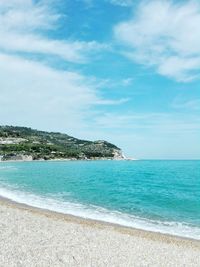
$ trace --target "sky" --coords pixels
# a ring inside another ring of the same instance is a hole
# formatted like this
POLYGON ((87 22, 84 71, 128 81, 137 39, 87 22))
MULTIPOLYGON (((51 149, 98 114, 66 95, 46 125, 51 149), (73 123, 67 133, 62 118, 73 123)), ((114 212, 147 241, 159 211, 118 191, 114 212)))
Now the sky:
POLYGON ((58 131, 83 139, 94 140, 106 140, 115 144, 122 149, 127 156, 143 159, 200 159, 200 1, 151 0, 147 1, 139 0, 0 0, 0 125, 7 125, 26 126, 41 130, 58 131))

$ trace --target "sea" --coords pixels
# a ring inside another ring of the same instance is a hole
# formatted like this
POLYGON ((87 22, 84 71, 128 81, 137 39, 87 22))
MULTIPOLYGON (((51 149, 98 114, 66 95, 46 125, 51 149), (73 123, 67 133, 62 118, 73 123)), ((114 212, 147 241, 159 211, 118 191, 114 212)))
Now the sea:
POLYGON ((147 160, 125 161, 109 161, 68 161, 0 162, 0 196, 21 203, 30 205, 36 207, 73 215, 145 230, 163 233, 200 240, 200 160, 147 160))

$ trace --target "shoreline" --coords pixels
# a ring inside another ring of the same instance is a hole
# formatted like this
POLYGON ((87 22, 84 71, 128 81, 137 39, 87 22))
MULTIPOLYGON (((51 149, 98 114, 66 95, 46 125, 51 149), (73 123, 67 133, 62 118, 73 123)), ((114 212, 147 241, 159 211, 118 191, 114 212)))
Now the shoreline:
POLYGON ((90 161, 137 161, 140 159, 134 159, 124 158, 120 159, 112 158, 114 159, 107 158, 91 159, 75 159, 71 158, 73 159, 52 159, 44 160, 46 159, 29 160, 0 160, 0 163, 7 163, 24 162, 67 162, 74 161, 72 162, 81 161, 85 162, 90 161))
POLYGON ((80 216, 76 215, 69 214, 43 208, 32 206, 28 204, 22 203, 17 202, 8 198, 0 196, 0 205, 10 206, 17 209, 24 210, 40 215, 43 215, 48 217, 55 218, 68 221, 68 222, 72 222, 80 224, 113 229, 118 232, 127 234, 137 236, 153 239, 161 240, 165 239, 166 242, 191 242, 191 244, 195 244, 196 245, 200 248, 200 240, 192 238, 175 235, 171 234, 148 230, 137 228, 127 226, 119 224, 96 219, 85 218, 80 216))
POLYGON ((0 198, 0 261, 3 267, 9 267, 19 266, 23 267, 28 266, 32 267, 39 266, 54 267, 67 266, 74 267, 81 266, 95 266, 133 267, 149 266, 162 267, 181 266, 198 267, 200 260, 200 242, 193 240, 157 233, 144 231, 116 225, 59 213, 32 207, 22 204, 16 203, 4 198, 0 198))

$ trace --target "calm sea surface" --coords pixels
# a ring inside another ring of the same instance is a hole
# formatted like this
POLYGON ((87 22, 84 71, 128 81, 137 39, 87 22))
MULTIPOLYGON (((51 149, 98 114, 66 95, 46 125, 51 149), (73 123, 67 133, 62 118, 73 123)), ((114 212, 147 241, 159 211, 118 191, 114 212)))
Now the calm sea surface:
POLYGON ((88 218, 101 220, 138 228, 200 239, 200 161, 144 161, 91 161, 47 162, 26 162, 0 163, 0 196, 6 197, 18 202, 27 204, 38 207, 88 218))

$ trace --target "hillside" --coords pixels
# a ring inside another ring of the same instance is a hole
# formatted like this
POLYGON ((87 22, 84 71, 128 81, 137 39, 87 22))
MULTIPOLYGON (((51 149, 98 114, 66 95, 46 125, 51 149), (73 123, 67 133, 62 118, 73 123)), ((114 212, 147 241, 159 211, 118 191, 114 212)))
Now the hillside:
POLYGON ((73 159, 123 159, 122 153, 120 149, 116 146, 112 144, 105 141, 91 141, 81 140, 73 137, 66 134, 33 130, 33 129, 25 127, 4 126, 0 126, 0 161, 13 160, 36 160, 73 159))

